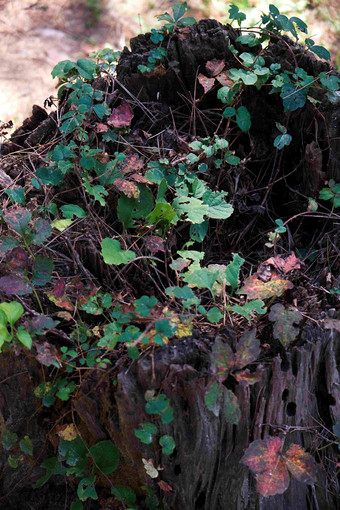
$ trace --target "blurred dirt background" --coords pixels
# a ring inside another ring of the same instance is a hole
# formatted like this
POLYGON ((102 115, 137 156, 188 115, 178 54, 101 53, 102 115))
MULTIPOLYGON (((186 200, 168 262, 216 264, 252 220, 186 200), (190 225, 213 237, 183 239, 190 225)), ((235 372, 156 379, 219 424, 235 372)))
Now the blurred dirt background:
MULTIPOLYGON (((4 122, 12 121, 16 127, 30 114, 33 104, 43 105, 45 98, 56 94, 56 81, 51 78, 51 70, 59 61, 67 59, 73 60, 88 55, 91 51, 109 46, 120 50, 132 37, 160 25, 155 19, 155 15, 170 11, 172 2, 167 0, 0 0, 0 120, 4 122)), ((340 18, 338 0, 313 0, 309 2, 305 0, 272 0, 282 13, 298 16, 309 24, 309 34, 317 43, 325 46, 331 51, 333 63, 340 65, 340 18)), ((190 9, 188 14, 197 18, 213 17, 221 21, 228 21, 228 7, 229 3, 221 0, 192 0, 188 2, 190 9)), ((233 2, 247 12, 249 24, 260 19, 260 10, 267 12, 269 3, 253 0, 242 0, 233 2)))

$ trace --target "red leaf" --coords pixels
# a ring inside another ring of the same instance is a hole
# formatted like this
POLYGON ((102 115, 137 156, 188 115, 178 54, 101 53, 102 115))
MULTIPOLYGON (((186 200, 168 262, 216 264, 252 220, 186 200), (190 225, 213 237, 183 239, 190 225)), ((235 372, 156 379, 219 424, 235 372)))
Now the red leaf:
POLYGON ((214 77, 220 73, 223 69, 225 65, 225 62, 222 60, 214 59, 212 60, 207 62, 206 64, 206 68, 210 75, 210 76, 214 77))
POLYGON ((289 474, 285 463, 281 455, 282 442, 280 438, 276 437, 270 437, 264 440, 257 440, 250 444, 243 457, 240 461, 249 467, 257 481, 257 489, 258 493, 265 497, 280 494, 286 491, 289 485, 289 474))
POLYGON ((107 121, 108 125, 118 128, 126 127, 130 126, 132 118, 135 116, 128 102, 122 102, 121 105, 113 109, 111 114, 107 121))
POLYGON ((22 248, 21 247, 17 247, 12 250, 8 256, 8 268, 13 271, 22 273, 24 270, 28 269, 28 265, 29 259, 27 252, 22 248))
POLYGON ((118 189, 120 191, 128 197, 131 198, 138 198, 140 193, 138 188, 137 185, 131 182, 124 179, 115 179, 114 184, 118 189))
POLYGON ((292 475, 298 480, 303 483, 309 484, 313 484, 315 481, 317 473, 317 467, 314 458, 308 453, 300 446, 296 444, 292 444, 284 456, 288 468, 292 475))
POLYGON ((254 372, 253 373, 248 370, 250 369, 245 369, 247 370, 240 371, 233 374, 235 378, 240 384, 244 386, 256 384, 256 383, 261 382, 262 378, 262 370, 259 369, 254 372))
POLYGON ((63 296, 64 295, 65 287, 65 281, 63 278, 59 278, 56 283, 52 291, 53 296, 57 298, 59 298, 63 296))
POLYGON ((215 82, 215 79, 213 78, 209 78, 203 75, 204 74, 199 74, 198 76, 198 80, 199 82, 203 88, 205 93, 209 92, 213 87, 215 82))

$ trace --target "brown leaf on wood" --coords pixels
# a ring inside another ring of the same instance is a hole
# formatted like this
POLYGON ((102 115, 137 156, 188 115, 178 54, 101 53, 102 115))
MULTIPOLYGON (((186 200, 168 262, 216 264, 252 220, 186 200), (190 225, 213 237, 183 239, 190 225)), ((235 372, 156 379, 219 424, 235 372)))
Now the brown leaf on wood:
POLYGON ((134 114, 128 102, 122 102, 121 105, 113 109, 111 114, 106 122, 111 126, 117 128, 129 127, 134 116, 134 114))
POLYGON ((210 91, 213 87, 215 82, 215 79, 213 78, 209 78, 203 75, 204 74, 199 74, 198 76, 198 80, 202 87, 203 87, 204 91, 205 94, 210 91))
POLYGON ((137 185, 131 182, 124 179, 115 179, 114 184, 118 189, 120 191, 128 197, 131 198, 138 198, 140 193, 138 188, 137 185))
POLYGON ((262 368, 258 367, 258 369, 254 372, 250 372, 248 368, 242 371, 236 372, 233 375, 238 382, 242 385, 244 386, 256 384, 256 383, 261 382, 262 378, 262 368))
POLYGON ((338 319, 337 319, 328 318, 324 320, 324 325, 325 329, 334 329, 339 332, 340 332, 340 320, 338 319))
POLYGON ((224 60, 212 59, 213 60, 207 62, 206 64, 206 68, 211 77, 215 77, 222 72, 225 65, 225 64, 224 60))
POLYGON ((165 492, 169 492, 173 490, 173 488, 166 482, 162 480, 158 482, 158 486, 161 487, 159 488, 165 492))

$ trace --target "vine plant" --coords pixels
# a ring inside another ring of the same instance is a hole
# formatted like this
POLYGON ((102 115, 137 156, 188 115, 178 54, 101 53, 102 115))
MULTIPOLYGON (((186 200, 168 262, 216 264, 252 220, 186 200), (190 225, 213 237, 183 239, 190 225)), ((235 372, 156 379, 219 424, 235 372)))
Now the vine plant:
MULTIPOLYGON (((260 51, 252 52, 271 38, 288 31, 297 41, 299 32, 307 33, 307 25, 297 17, 288 18, 271 4, 268 14, 263 14, 258 27, 241 28, 247 16, 232 4, 228 17, 242 29, 237 41, 250 48, 247 53, 230 46, 238 66, 225 71, 223 61, 211 61, 197 78, 207 95, 218 86, 217 97, 221 103, 221 121, 227 120, 226 136, 198 138, 189 142, 187 154, 177 162, 154 152, 148 156, 146 173, 140 174, 145 162, 137 153, 121 150, 124 137, 128 138, 134 113, 127 100, 114 108, 109 107, 107 94, 98 87, 100 78, 110 76, 113 81, 120 53, 107 49, 91 54, 92 59, 66 60, 56 65, 51 75, 60 79, 59 96, 67 106, 59 114, 59 138, 49 150, 44 164, 40 166, 25 187, 5 190, 13 205, 0 213, 6 234, 1 236, 0 252, 5 258, 6 275, 0 278, 0 290, 14 300, 0 303, 0 347, 5 354, 11 347, 35 349, 38 361, 58 374, 38 385, 34 393, 46 408, 54 407, 57 400, 68 404, 79 390, 80 375, 83 369, 105 370, 112 365, 112 354, 123 345, 133 361, 150 346, 159 346, 192 333, 193 325, 208 321, 213 327, 231 320, 242 323, 243 332, 233 348, 221 341, 216 341, 211 354, 211 366, 205 398, 207 409, 216 416, 222 414, 229 423, 237 425, 242 414, 235 394, 222 383, 229 377, 248 385, 260 380, 261 374, 246 367, 255 362, 261 353, 256 325, 269 309, 274 335, 286 349, 297 336, 302 315, 296 308, 272 302, 290 288, 292 271, 299 269, 300 263, 294 254, 287 257, 273 256, 266 262, 281 270, 263 279, 263 266, 252 276, 242 278, 241 269, 245 261, 237 252, 227 264, 204 264, 205 253, 197 247, 205 240, 212 221, 225 221, 233 214, 233 204, 226 202, 227 192, 212 189, 206 176, 209 160, 218 168, 239 166, 242 160, 235 155, 228 138, 228 126, 233 125, 242 133, 250 131, 252 120, 249 111, 240 101, 248 86, 266 87, 269 94, 280 94, 285 112, 291 112, 315 100, 310 94, 314 87, 322 88, 332 98, 339 87, 339 76, 323 72, 315 78, 298 66, 293 73, 281 69, 278 63, 267 65, 260 51), (157 254, 166 252, 166 244, 173 231, 186 229, 188 236, 182 247, 172 254, 168 268, 175 276, 161 296, 143 295, 127 304, 93 285, 75 281, 67 287, 51 254, 50 244, 77 225, 91 221, 91 208, 107 210, 112 189, 116 195, 115 212, 120 231, 100 239, 100 261, 116 270, 116 279, 129 265, 141 262, 154 267, 164 262, 157 254), (64 189, 72 183, 82 191, 83 204, 53 201, 33 210, 24 205, 29 194, 64 189), (62 335, 59 327, 61 320, 72 324, 65 344, 58 349, 40 339, 47 332, 62 335), (30 309, 24 310, 22 296, 31 294, 39 310, 30 317, 30 309), (56 321, 47 314, 47 302, 53 303, 59 310, 56 321), (146 230, 148 234, 148 256, 139 248, 146 230), (101 318, 100 326, 91 327, 86 323, 89 316, 101 318), (101 142, 94 149, 90 135, 92 129, 101 142), (114 155, 107 153, 115 145, 114 155)), ((100 476, 113 474, 119 465, 119 450, 110 440, 100 441, 90 447, 72 421, 56 427, 59 440, 56 456, 44 460, 40 465, 46 472, 33 486, 39 489, 53 475, 61 474, 77 480, 77 497, 70 510, 80 510, 87 499, 98 499, 96 484, 100 476)), ((242 459, 257 477, 259 494, 267 496, 283 492, 289 485, 288 470, 300 480, 312 484, 315 478, 314 459, 296 444, 283 453, 285 443, 278 437, 252 443, 242 459), (280 475, 274 475, 272 467, 281 462, 280 475)), ((175 419, 169 396, 149 390, 145 395, 145 411, 151 420, 140 423, 133 433, 143 444, 154 444, 166 455, 171 455, 176 446, 173 436, 159 434, 158 423, 169 424, 175 419)), ((186 3, 175 3, 171 13, 157 16, 165 24, 159 29, 152 29, 150 38, 154 46, 139 69, 140 73, 152 73, 167 60, 167 42, 177 30, 193 25, 196 20, 186 16, 186 3)), ((35 452, 29 436, 21 438, 7 428, 2 437, 2 444, 9 453, 8 464, 13 469, 35 452)), ((129 487, 112 485, 111 494, 126 507, 138 509, 136 493, 129 487)), ((332 202, 332 211, 339 206, 339 184, 332 181, 320 191, 319 200, 332 202)), ((285 126, 277 122, 278 134, 273 143, 276 151, 282 151, 293 141, 285 126)), ((281 219, 276 219, 266 247, 274 247, 286 228, 281 219)), ((307 38, 301 51, 311 51, 319 57, 330 60, 328 51, 307 38)), ((142 459, 146 472, 152 478, 157 478, 162 468, 149 459, 142 459)), ((151 508, 159 508, 158 498, 145 486, 145 503, 151 508)), ((179 62, 166 62, 174 70, 179 62)))

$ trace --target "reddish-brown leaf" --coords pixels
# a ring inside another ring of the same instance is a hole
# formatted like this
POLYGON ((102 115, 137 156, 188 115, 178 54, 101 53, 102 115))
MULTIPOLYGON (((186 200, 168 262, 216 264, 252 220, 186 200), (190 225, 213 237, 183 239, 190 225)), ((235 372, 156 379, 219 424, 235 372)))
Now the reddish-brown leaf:
POLYGON ((256 384, 257 382, 261 382, 262 378, 262 369, 258 368, 255 372, 250 372, 248 368, 242 371, 236 372, 233 374, 236 380, 243 386, 256 384))
POLYGON ((108 125, 101 123, 96 123, 96 132, 98 133, 107 132, 109 128, 108 125))
POLYGON ((31 293, 33 289, 31 284, 23 277, 13 274, 9 274, 11 275, 5 276, 0 278, 0 291, 4 292, 8 295, 16 294, 21 295, 25 295, 31 293))
POLYGON ((144 165, 143 159, 138 156, 139 155, 135 154, 130 153, 132 154, 127 154, 124 160, 119 163, 119 170, 124 174, 128 174, 134 172, 138 173, 143 167, 144 165))
POLYGON ((114 184, 118 189, 120 191, 128 197, 131 198, 138 198, 140 193, 138 188, 137 185, 132 182, 128 181, 124 179, 115 179, 114 184))
POLYGON ((285 274, 293 270, 298 269, 301 267, 300 262, 296 257, 293 251, 290 256, 289 256, 285 259, 280 256, 272 257, 267 260, 266 260, 264 264, 268 264, 273 266, 279 271, 285 274))
POLYGON ((189 38, 191 32, 190 27, 186 27, 178 29, 177 30, 178 37, 180 40, 184 40, 189 38))
POLYGON ((111 114, 106 122, 111 126, 117 128, 121 128, 130 126, 132 118, 135 116, 128 102, 122 102, 121 105, 113 109, 111 114))
POLYGON ((139 174, 132 174, 130 177, 130 179, 132 179, 136 182, 152 185, 154 183, 148 179, 144 176, 139 174))
POLYGON ((300 446, 296 444, 292 444, 285 454, 284 457, 288 468, 292 475, 298 480, 303 483, 309 484, 313 484, 316 478, 317 470, 315 459, 300 446))
POLYGON ((158 482, 158 486, 161 487, 159 488, 165 492, 169 492, 173 490, 173 488, 166 482, 162 480, 158 482))
POLYGON ((203 88, 205 93, 209 92, 213 87, 215 82, 215 79, 213 78, 209 78, 203 75, 204 74, 199 74, 198 76, 198 80, 199 82, 203 88))
POLYGON ((52 292, 53 296, 57 298, 59 298, 63 296, 65 291, 65 281, 63 278, 59 278, 55 284, 53 289, 52 292))
POLYGON ((234 85, 234 83, 229 77, 228 72, 224 72, 215 77, 222 86, 226 86, 230 88, 234 85))
POLYGON ((144 238, 144 244, 146 248, 150 253, 154 254, 161 251, 161 252, 165 252, 164 240, 161 237, 157 236, 148 236, 144 238))
POLYGON ((206 68, 211 77, 215 77, 220 73, 221 73, 225 65, 225 64, 224 60, 213 59, 213 60, 207 62, 206 64, 206 68))
POLYGON ((279 297, 287 290, 293 288, 293 284, 289 280, 285 280, 281 278, 276 275, 272 275, 272 279, 270 281, 266 282, 261 281, 256 274, 247 278, 244 283, 243 287, 237 292, 240 294, 247 294, 248 299, 267 299, 275 296, 279 297))
POLYGON ((250 444, 243 457, 240 461, 249 467, 257 481, 257 490, 262 496, 267 497, 285 492, 289 485, 289 473, 281 454, 282 442, 280 438, 276 437, 270 437, 264 440, 257 440, 250 444))
POLYGON ((42 364, 48 367, 53 364, 61 368, 62 364, 59 359, 58 351, 55 346, 54 346, 46 341, 41 344, 36 343, 37 354, 36 359, 42 364))
POLYGON ((233 369, 235 365, 235 356, 231 348, 228 343, 222 341, 221 337, 216 337, 213 347, 211 356, 214 367, 214 370, 216 373, 218 381, 223 382, 228 375, 229 371, 233 369))
POLYGON ((7 264, 9 269, 13 271, 22 273, 26 270, 28 269, 29 263, 29 258, 28 254, 24 249, 20 247, 15 247, 9 254, 7 258, 7 264))

